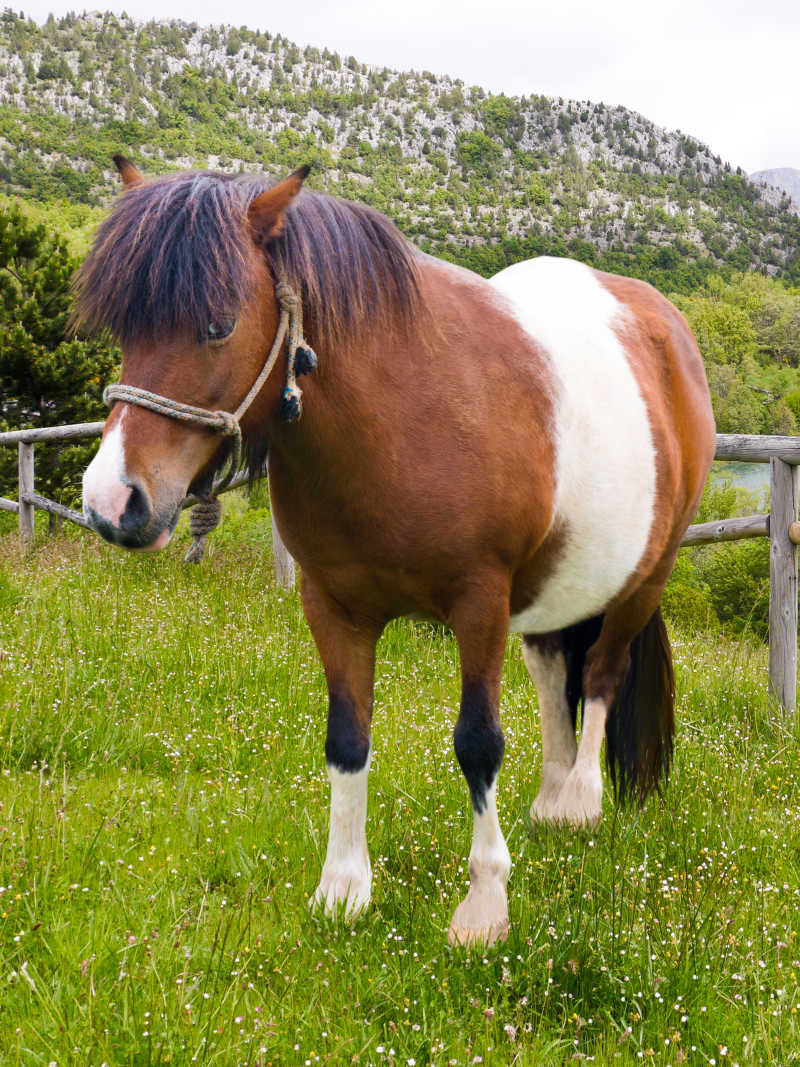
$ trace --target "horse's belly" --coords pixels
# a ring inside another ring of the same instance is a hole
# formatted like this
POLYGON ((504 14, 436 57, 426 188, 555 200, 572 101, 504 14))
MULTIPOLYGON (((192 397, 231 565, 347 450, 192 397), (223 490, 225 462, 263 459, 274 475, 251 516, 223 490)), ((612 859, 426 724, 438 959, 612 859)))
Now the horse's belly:
POLYGON ((600 613, 627 585, 645 553, 653 524, 656 480, 655 453, 647 407, 615 327, 623 326, 627 312, 589 268, 571 261, 544 258, 512 266, 491 280, 510 303, 514 314, 548 358, 553 373, 556 451, 556 490, 552 528, 559 531, 560 549, 548 574, 540 581, 534 600, 509 620, 512 632, 547 633, 600 613))

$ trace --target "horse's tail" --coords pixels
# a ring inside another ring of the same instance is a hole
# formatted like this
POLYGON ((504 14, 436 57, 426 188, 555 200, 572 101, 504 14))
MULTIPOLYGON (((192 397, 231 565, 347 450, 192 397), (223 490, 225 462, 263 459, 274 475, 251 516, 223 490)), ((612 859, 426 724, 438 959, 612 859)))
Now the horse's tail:
POLYGON ((630 650, 630 666, 622 681, 606 722, 606 761, 617 801, 624 803, 627 799, 642 802, 660 786, 661 779, 669 774, 673 748, 675 687, 670 642, 659 607, 644 628, 633 640, 630 650))
MULTIPOLYGON (((631 800, 642 802, 660 786, 661 779, 669 774, 673 747, 675 686, 669 639, 659 607, 630 645, 630 664, 608 714, 606 725, 606 762, 616 799, 622 803, 631 800)), ((586 654, 598 637, 603 616, 569 627, 562 635, 567 664, 567 696, 574 723, 577 717, 578 706, 583 702, 583 673, 586 654)))

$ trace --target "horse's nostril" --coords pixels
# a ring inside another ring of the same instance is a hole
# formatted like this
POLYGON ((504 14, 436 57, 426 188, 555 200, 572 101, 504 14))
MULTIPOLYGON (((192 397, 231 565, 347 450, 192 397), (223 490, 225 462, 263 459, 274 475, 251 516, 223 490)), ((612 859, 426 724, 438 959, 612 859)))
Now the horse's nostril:
POLYGON ((152 511, 147 493, 134 483, 131 487, 131 493, 119 523, 120 529, 127 532, 134 532, 140 530, 148 524, 152 516, 152 511))

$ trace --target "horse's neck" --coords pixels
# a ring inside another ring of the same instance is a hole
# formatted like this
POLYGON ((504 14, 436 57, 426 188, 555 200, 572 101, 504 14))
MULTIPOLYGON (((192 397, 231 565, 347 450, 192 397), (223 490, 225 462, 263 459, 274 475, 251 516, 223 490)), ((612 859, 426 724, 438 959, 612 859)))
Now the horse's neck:
POLYGON ((345 478, 348 464, 358 449, 365 447, 378 422, 386 419, 387 392, 391 392, 393 375, 390 361, 407 360, 417 345, 419 339, 413 336, 387 345, 375 337, 366 337, 359 343, 330 350, 317 348, 318 368, 311 374, 297 379, 302 395, 302 416, 297 422, 286 424, 274 418, 270 438, 270 450, 282 465, 292 469, 296 477, 316 481, 323 470, 329 479, 340 466, 345 478))
POLYGON ((455 413, 454 418, 470 417, 470 406, 483 407, 487 379, 487 350, 494 341, 498 315, 495 291, 477 276, 430 257, 421 257, 419 268, 423 305, 417 317, 406 326, 372 331, 333 348, 318 348, 319 366, 313 375, 297 380, 303 392, 303 415, 299 422, 287 425, 274 423, 274 450, 282 464, 293 469, 297 476, 312 480, 324 471, 324 478, 349 477, 353 463, 363 462, 365 453, 395 454, 392 440, 402 440, 406 454, 418 451, 410 428, 419 424, 424 412, 433 412, 447 424, 446 411, 455 413))

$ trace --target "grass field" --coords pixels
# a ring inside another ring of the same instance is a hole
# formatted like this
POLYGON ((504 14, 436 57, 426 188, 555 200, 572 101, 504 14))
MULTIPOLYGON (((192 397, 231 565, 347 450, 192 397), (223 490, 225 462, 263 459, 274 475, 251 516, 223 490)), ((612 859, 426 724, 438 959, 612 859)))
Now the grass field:
POLYGON ((667 791, 640 811, 617 811, 607 795, 603 822, 593 833, 532 828, 526 814, 537 787, 541 755, 535 697, 515 639, 510 641, 502 698, 507 745, 498 801, 514 864, 509 888, 512 930, 505 944, 484 954, 446 946, 448 918, 464 891, 471 825, 467 793, 451 748, 459 692, 457 651, 451 636, 434 627, 394 623, 379 646, 368 834, 375 873, 369 914, 352 928, 310 915, 306 904, 319 875, 327 834, 327 788, 323 752, 326 705, 323 675, 296 595, 277 590, 255 519, 217 547, 200 567, 184 566, 180 543, 156 557, 127 556, 81 534, 48 541, 23 561, 12 535, 0 539, 0 1064, 559 1064, 573 1060, 626 1064, 788 1064, 800 1062, 800 757, 800 732, 771 713, 766 700, 766 650, 758 644, 674 635, 680 705, 676 765, 667 791))

